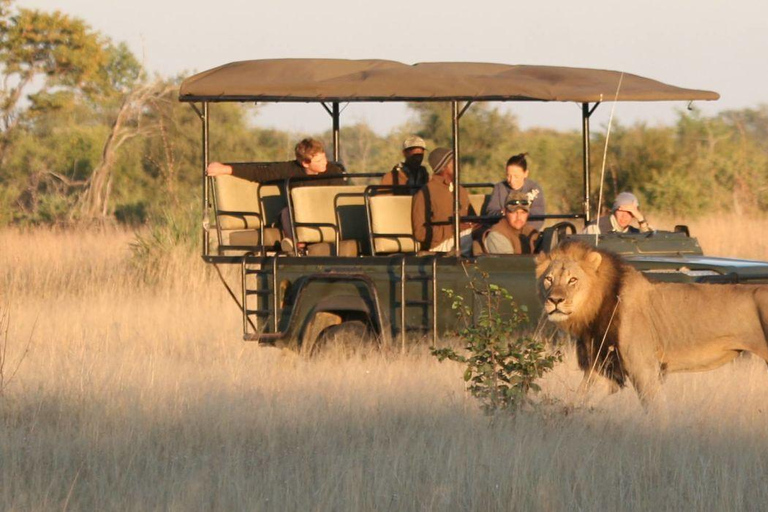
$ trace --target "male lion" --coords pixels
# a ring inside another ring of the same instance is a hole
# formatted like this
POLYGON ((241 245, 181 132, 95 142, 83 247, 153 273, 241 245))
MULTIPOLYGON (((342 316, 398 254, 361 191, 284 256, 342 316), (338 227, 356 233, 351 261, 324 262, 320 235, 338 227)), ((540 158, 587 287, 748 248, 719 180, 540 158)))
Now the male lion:
POLYGON ((586 390, 598 376, 609 379, 613 390, 623 387, 627 378, 632 384, 646 407, 658 392, 664 374, 668 372, 699 371, 714 369, 732 360, 743 351, 748 351, 768 362, 768 285, 655 283, 614 255, 579 242, 567 242, 548 253, 537 256, 536 275, 547 318, 559 327, 577 338, 578 363, 586 375, 582 384, 586 390))

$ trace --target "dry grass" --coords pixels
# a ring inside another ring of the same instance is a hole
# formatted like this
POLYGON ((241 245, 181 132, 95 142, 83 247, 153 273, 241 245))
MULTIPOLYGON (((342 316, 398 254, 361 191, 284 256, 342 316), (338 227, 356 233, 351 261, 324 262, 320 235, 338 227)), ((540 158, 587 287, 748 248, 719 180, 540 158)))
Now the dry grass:
MULTIPOLYGON (((763 364, 747 358, 712 373, 672 376, 665 387, 670 402, 665 420, 643 414, 631 389, 581 405, 574 395, 580 376, 571 357, 544 382, 546 404, 513 418, 487 419, 465 393, 457 365, 437 362, 418 347, 410 355, 342 358, 332 355, 310 363, 294 355, 239 342, 239 317, 231 300, 194 257, 176 265, 170 287, 142 286, 130 270, 127 233, 114 232, 79 236, 43 231, 0 233, 0 307, 8 314, 8 367, 14 366, 31 340, 30 351, 0 398, 0 509, 147 510, 609 510, 760 510, 768 498, 768 375, 763 364)), ((719 245, 713 234, 702 242, 710 252, 728 253, 735 243, 719 245)), ((739 255, 767 259, 768 252, 749 241, 738 241, 751 251, 739 255)), ((768 220, 755 220, 756 232, 765 232, 768 220)))
POLYGON ((768 218, 762 217, 739 216, 734 214, 724 214, 719 216, 713 216, 692 220, 671 218, 657 215, 649 216, 653 221, 653 226, 658 228, 671 229, 677 224, 688 224, 692 235, 697 238, 706 255, 743 258, 768 261, 768 238, 762 235, 768 231, 768 218))

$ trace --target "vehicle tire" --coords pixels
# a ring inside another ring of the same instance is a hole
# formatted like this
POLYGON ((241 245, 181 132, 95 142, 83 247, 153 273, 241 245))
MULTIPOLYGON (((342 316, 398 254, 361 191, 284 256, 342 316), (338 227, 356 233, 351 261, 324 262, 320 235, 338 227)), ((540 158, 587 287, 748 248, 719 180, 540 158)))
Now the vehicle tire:
POLYGON ((327 328, 320 334, 310 350, 309 357, 315 357, 321 354, 335 354, 343 356, 349 356, 355 354, 365 355, 377 350, 379 346, 378 338, 367 323, 360 320, 350 320, 327 328))

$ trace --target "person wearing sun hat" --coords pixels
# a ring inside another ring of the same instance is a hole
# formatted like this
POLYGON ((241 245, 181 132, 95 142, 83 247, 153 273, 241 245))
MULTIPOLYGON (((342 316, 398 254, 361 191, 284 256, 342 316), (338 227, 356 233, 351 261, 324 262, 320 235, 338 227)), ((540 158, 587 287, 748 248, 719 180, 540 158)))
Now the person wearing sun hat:
MULTIPOLYGON (((453 224, 450 220, 453 216, 454 166, 454 152, 447 148, 439 147, 430 152, 428 160, 434 174, 432 178, 414 197, 412 205, 412 221, 414 236, 428 250, 434 252, 449 252, 454 249, 453 224)), ((473 224, 463 222, 460 226, 460 247, 463 254, 471 254, 473 224)), ((464 187, 459 186, 459 216, 476 215, 469 201, 469 195, 464 187)))
POLYGON ((593 234, 624 233, 638 233, 652 231, 651 227, 640 210, 639 202, 636 196, 629 192, 622 192, 616 196, 610 214, 601 217, 595 222, 589 224, 584 233, 593 234), (631 225, 633 221, 637 223, 637 227, 631 225))
POLYGON ((527 223, 532 203, 527 193, 520 191, 513 191, 508 194, 504 204, 504 217, 483 234, 483 249, 490 254, 532 254, 539 236, 539 232, 527 223))
POLYGON ((402 146, 403 162, 398 163, 392 170, 384 175, 380 185, 391 185, 398 186, 407 185, 413 187, 406 190, 394 190, 394 195, 414 195, 419 189, 419 187, 426 185, 429 180, 429 174, 426 168, 422 164, 426 149, 426 142, 420 137, 415 135, 411 135, 404 140, 402 146))

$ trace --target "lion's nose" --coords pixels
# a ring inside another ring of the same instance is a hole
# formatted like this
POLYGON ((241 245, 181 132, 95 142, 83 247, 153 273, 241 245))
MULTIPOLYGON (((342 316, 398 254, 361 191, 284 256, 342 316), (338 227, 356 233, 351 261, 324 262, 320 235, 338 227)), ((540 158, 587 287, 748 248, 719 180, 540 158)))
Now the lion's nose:
POLYGON ((550 296, 548 299, 548 302, 550 302, 556 307, 565 300, 563 297, 554 297, 550 296))

